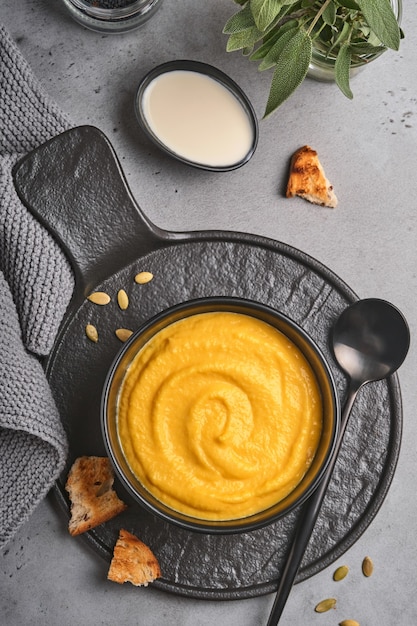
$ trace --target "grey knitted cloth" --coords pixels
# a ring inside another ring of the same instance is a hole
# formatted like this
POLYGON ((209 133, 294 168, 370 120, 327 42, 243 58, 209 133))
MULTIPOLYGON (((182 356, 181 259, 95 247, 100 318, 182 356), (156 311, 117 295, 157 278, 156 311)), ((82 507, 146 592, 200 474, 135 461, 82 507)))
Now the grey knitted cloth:
POLYGON ((0 23, 0 549, 29 517, 40 500, 44 497, 63 468, 67 451, 67 441, 48 384, 38 357, 49 353, 73 289, 73 277, 71 269, 61 250, 49 234, 30 214, 19 200, 14 189, 11 174, 12 167, 19 158, 48 139, 70 127, 71 123, 44 92, 4 27, 0 23))

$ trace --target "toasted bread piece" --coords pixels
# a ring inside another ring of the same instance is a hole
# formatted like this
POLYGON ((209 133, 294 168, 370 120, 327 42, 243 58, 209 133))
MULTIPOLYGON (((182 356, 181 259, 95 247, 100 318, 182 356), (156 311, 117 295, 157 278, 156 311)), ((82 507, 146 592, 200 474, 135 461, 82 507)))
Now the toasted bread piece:
POLYGON ((161 576, 161 570, 157 559, 149 547, 134 535, 122 528, 119 533, 119 537, 115 545, 112 559, 107 577, 108 579, 121 584, 125 582, 129 582, 136 586, 146 586, 161 576))
POLYGON ((65 488, 68 492, 71 503, 69 527, 70 534, 74 536, 85 532, 107 521, 122 512, 128 506, 119 499, 113 488, 114 475, 110 460, 106 457, 84 456, 76 459, 69 472, 65 488))
POLYGON ((306 145, 297 150, 292 157, 290 167, 290 171, 286 193, 287 197, 299 196, 315 204, 332 208, 336 207, 338 202, 337 198, 329 181, 326 177, 316 151, 306 145))

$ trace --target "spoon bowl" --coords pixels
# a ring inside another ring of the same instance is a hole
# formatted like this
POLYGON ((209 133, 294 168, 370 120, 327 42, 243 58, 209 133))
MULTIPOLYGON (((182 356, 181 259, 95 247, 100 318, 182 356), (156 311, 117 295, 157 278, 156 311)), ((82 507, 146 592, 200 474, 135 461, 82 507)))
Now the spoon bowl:
POLYGON ((402 363, 408 350, 410 338, 408 326, 399 310, 391 304, 383 300, 377 299, 364 299, 347 308, 341 315, 334 326, 333 337, 333 347, 336 359, 344 371, 350 376, 351 380, 362 384, 385 378, 397 369, 402 363))

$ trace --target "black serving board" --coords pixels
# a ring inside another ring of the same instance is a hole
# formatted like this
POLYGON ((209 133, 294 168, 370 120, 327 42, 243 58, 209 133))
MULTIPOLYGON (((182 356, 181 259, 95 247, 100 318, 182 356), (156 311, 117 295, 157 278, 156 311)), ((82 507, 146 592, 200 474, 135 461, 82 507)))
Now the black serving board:
MULTIPOLYGON (((69 504, 64 487, 68 469, 78 455, 105 455, 100 425, 100 400, 106 373, 121 346, 113 331, 120 326, 135 330, 141 323, 172 305, 200 297, 235 296, 262 302, 280 311, 302 326, 323 350, 335 377, 342 402, 348 385, 334 359, 329 342, 330 331, 341 310, 358 299, 354 292, 325 266, 300 251, 271 239, 243 233, 216 231, 172 233, 152 225, 132 197, 116 155, 107 138, 95 127, 85 126, 66 131, 23 158, 14 171, 15 186, 23 202, 60 242, 72 263, 76 280, 75 292, 55 344, 46 363, 46 373, 69 440, 70 451, 66 468, 55 488, 68 518, 69 504), (102 308, 85 299, 92 290, 106 291, 113 301, 102 308), (125 288, 130 300, 129 308, 122 312, 115 301, 118 289, 125 288), (98 327, 99 341, 95 345, 86 338, 84 330, 88 322, 98 327), (140 271, 151 271, 155 277, 149 284, 137 285, 133 277, 140 271)), ((187 596, 210 599, 241 599, 275 591, 299 516, 299 509, 265 528, 235 535, 206 535, 177 528, 142 510, 116 481, 116 490, 129 505, 126 512, 86 534, 89 544, 109 562, 120 527, 135 533, 152 548, 160 561, 163 577, 153 583, 155 587, 187 596)), ((393 478, 399 453, 402 429, 402 405, 397 375, 366 386, 360 391, 324 503, 297 577, 297 583, 317 573, 341 556, 368 527, 382 503, 393 478)))

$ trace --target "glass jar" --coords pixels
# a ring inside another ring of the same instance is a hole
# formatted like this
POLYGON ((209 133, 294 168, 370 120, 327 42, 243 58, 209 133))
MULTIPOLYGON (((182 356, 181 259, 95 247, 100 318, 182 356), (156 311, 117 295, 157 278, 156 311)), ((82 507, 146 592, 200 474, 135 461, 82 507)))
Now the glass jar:
POLYGON ((92 30, 103 33, 112 33, 117 34, 130 31, 139 27, 151 17, 159 7, 163 0, 62 0, 65 6, 76 22, 92 30))
MULTIPOLYGON (((309 67, 308 76, 314 79, 322 81, 335 81, 335 63, 336 55, 331 53, 329 54, 324 46, 321 48, 313 43, 312 58, 309 67)), ((366 65, 380 56, 380 55, 388 49, 382 44, 378 50, 370 54, 363 55, 357 60, 352 60, 350 71, 350 75, 353 76, 366 65)), ((402 0, 390 0, 395 15, 399 24, 401 24, 402 14, 402 0)))

